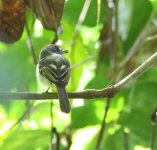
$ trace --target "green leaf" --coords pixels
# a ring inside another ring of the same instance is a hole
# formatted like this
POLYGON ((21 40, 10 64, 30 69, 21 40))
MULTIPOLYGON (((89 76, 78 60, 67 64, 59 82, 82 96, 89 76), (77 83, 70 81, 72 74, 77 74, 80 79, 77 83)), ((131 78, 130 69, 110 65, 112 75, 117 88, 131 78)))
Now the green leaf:
POLYGON ((110 69, 110 68, 105 65, 101 64, 103 65, 99 66, 99 68, 96 72, 94 78, 90 81, 86 87, 88 89, 98 89, 105 88, 107 85, 108 87, 109 79, 107 75, 110 69))
POLYGON ((112 134, 108 134, 106 138, 105 137, 102 143, 101 149, 104 150, 102 149, 113 150, 118 150, 122 149, 123 145, 123 139, 122 132, 123 131, 120 130, 116 131, 116 132, 112 134))
POLYGON ((156 13, 157 9, 157 0, 149 0, 152 4, 155 11, 156 13))
POLYGON ((1 76, 0 81, 0 90, 3 91, 9 91, 15 89, 15 90, 24 89, 34 82, 36 82, 35 75, 35 66, 33 66, 31 58, 27 47, 26 43, 21 41, 20 43, 15 43, 14 45, 6 47, 1 53, 0 58, 0 66, 1 70, 0 75, 1 76))
POLYGON ((143 28, 149 20, 150 18, 150 16, 152 12, 152 6, 150 2, 151 1, 145 0, 133 0, 132 3, 132 11, 130 19, 128 26, 129 26, 127 39, 124 43, 124 46, 125 54, 133 44, 135 41, 137 37, 142 30, 143 28), (140 10, 140 14, 139 12, 140 10))
MULTIPOLYGON (((77 22, 83 7, 85 1, 84 0, 80 0, 77 4, 75 1, 71 0, 67 1, 67 2, 65 6, 63 17, 63 19, 68 20, 66 21, 73 23, 71 24, 76 24, 77 22)), ((97 11, 98 7, 97 2, 96 0, 91 0, 91 3, 85 19, 84 25, 92 26, 96 26, 97 15, 97 11)), ((105 10, 104 5, 104 4, 105 3, 101 2, 100 7, 100 22, 104 22, 104 8, 105 10)))
POLYGON ((37 148, 41 150, 48 149, 49 141, 49 131, 45 130, 20 130, 18 131, 17 131, 13 133, 6 138, 3 143, 0 147, 1 149, 8 150, 19 150, 17 149, 22 150, 33 150, 37 149, 37 148))
POLYGON ((83 106, 79 107, 73 108, 72 113, 72 127, 75 128, 81 128, 91 125, 95 125, 101 122, 101 118, 103 117, 104 109, 104 102, 99 100, 94 100, 96 101, 87 101, 83 106))
POLYGON ((120 118, 119 121, 121 124, 123 126, 129 129, 130 130, 130 134, 132 134, 136 135, 136 138, 141 141, 143 145, 149 144, 150 137, 151 133, 151 121, 150 119, 151 111, 147 111, 142 108, 133 108, 128 112, 124 112, 122 113, 120 118))
POLYGON ((132 94, 133 94, 130 100, 131 101, 130 104, 132 104, 132 107, 137 107, 141 108, 140 107, 147 110, 152 110, 155 106, 156 104, 157 106, 157 100, 156 102, 157 96, 157 91, 156 93, 157 86, 157 82, 151 81, 150 81, 140 82, 140 81, 135 84, 134 90, 132 94))
MULTIPOLYGON (((109 134, 107 130, 105 130, 105 134, 100 145, 100 150, 105 150, 103 149, 112 150, 118 150, 122 149, 123 145, 123 141, 124 141, 123 137, 123 133, 122 131, 118 129, 119 130, 115 130, 112 134, 110 132, 109 134)), ((97 142, 99 133, 98 131, 97 134, 93 137, 91 141, 90 140, 87 146, 86 146, 84 150, 95 150, 96 145, 98 141, 97 142)), ((110 129, 113 127, 109 127, 108 130, 113 130, 115 129, 110 129)))

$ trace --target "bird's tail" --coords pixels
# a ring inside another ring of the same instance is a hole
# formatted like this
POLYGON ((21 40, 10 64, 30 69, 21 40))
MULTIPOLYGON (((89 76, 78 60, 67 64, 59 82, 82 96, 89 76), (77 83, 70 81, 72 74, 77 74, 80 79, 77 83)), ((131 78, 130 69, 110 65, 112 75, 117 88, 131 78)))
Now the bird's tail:
POLYGON ((61 87, 57 86, 58 95, 59 99, 60 107, 61 111, 65 113, 69 113, 70 111, 70 106, 68 98, 65 87, 61 87))

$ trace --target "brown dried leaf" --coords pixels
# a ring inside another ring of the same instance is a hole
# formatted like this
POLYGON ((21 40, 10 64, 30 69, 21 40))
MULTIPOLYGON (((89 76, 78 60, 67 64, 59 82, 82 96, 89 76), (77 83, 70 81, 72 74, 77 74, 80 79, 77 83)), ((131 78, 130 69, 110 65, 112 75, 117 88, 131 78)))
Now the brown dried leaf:
POLYGON ((30 7, 39 19, 45 28, 51 30, 57 31, 58 28, 60 24, 60 22, 62 15, 64 7, 64 4, 65 0, 25 0, 26 4, 30 7))
POLYGON ((0 0, 0 33, 0 41, 7 43, 12 43, 16 41, 20 38, 23 31, 23 29, 25 22, 25 6, 23 0, 0 0))

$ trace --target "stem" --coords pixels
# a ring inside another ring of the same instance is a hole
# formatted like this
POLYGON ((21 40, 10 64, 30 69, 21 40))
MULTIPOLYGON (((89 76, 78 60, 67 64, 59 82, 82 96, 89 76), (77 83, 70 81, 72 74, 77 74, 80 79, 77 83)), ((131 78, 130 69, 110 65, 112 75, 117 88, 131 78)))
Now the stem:
POLYGON ((113 39, 113 55, 112 53, 113 57, 113 65, 114 69, 113 78, 113 82, 114 84, 117 73, 117 53, 119 49, 119 45, 118 47, 119 43, 119 33, 118 18, 118 0, 114 0, 114 17, 113 15, 114 19, 114 23, 113 21, 114 25, 112 26, 114 26, 113 39))
POLYGON ((154 150, 155 140, 156 142, 155 138, 156 140, 156 127, 157 123, 156 125, 157 119, 157 107, 156 107, 151 116, 152 126, 152 132, 150 146, 151 150, 154 150))
POLYGON ((48 149, 53 150, 53 146, 52 142, 53 136, 53 111, 52 113, 53 109, 52 110, 53 106, 53 101, 51 99, 50 104, 50 112, 51 124, 50 137, 50 148, 48 149))
POLYGON ((106 107, 105 106, 104 116, 102 121, 101 128, 99 133, 97 142, 95 150, 99 150, 100 148, 101 143, 103 138, 103 136, 105 133, 106 126, 106 122, 107 114, 109 109, 110 103, 110 98, 107 98, 106 107))
POLYGON ((114 67, 115 62, 114 61, 114 40, 112 28, 113 26, 113 18, 112 20, 113 16, 113 9, 114 5, 113 0, 108 0, 106 1, 107 11, 107 18, 108 32, 108 42, 109 40, 108 46, 110 57, 110 65, 114 67))
POLYGON ((56 136, 56 146, 55 150, 60 150, 60 138, 59 134, 54 126, 53 131, 53 132, 56 136))
POLYGON ((95 57, 94 56, 90 56, 85 59, 81 61, 77 64, 73 65, 70 69, 71 70, 73 70, 82 65, 91 60, 95 59, 95 57))
POLYGON ((73 43, 76 43, 74 41, 76 41, 76 39, 78 36, 78 34, 83 23, 87 14, 89 7, 91 3, 91 0, 86 0, 83 7, 78 20, 77 24, 75 28, 74 34, 73 35, 73 43))
POLYGON ((156 123, 152 125, 152 130, 151 141, 150 148, 151 150, 155 150, 154 147, 154 146, 156 142, 155 143, 156 135, 156 123))
POLYGON ((28 47, 30 50, 33 60, 34 64, 37 65, 37 61, 36 57, 35 52, 32 41, 31 36, 27 22, 26 23, 26 30, 28 38, 27 43, 28 47))
POLYGON ((8 132, 12 130, 14 128, 25 119, 27 115, 31 112, 32 108, 34 105, 35 101, 33 101, 28 107, 25 111, 15 123, 9 128, 8 132))
POLYGON ((98 25, 100 20, 100 16, 101 6, 101 0, 97 0, 97 15, 96 24, 98 25))
MULTIPOLYGON (((74 40, 72 40, 71 49, 71 54, 70 52, 71 56, 71 63, 72 65, 75 64, 75 53, 74 48, 75 50, 76 41, 78 37, 80 30, 81 27, 84 21, 90 5, 91 1, 92 0, 86 0, 84 4, 81 12, 77 23, 75 29, 72 39, 74 40)), ((73 72, 71 75, 71 83, 72 87, 75 87, 75 77, 73 72)))
POLYGON ((128 133, 127 133, 123 130, 124 143, 124 150, 129 150, 128 135, 128 133))

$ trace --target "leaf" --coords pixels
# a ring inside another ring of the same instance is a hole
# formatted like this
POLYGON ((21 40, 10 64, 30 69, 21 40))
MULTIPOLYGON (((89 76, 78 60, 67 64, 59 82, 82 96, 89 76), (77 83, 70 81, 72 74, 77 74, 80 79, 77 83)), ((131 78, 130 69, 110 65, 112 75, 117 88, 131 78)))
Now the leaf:
POLYGON ((78 147, 79 144, 79 149, 84 150, 94 150, 95 148, 95 142, 97 137, 96 136, 99 128, 97 127, 99 126, 90 126, 85 128, 79 129, 74 133, 73 140, 74 140, 72 144, 71 149, 77 149, 78 147), (86 137, 84 139, 80 141, 80 139, 84 138, 82 137, 86 137))
POLYGON ((122 149, 123 145, 123 139, 122 132, 123 131, 119 130, 117 131, 112 134, 108 134, 106 138, 104 138, 102 144, 101 148, 103 149, 112 150, 118 150, 122 149))
POLYGON ((39 149, 48 149, 49 141, 49 131, 47 130, 20 130, 18 131, 17 131, 8 136, 4 141, 0 147, 1 149, 10 150, 19 150, 17 149, 26 150, 34 150, 38 148, 39 149))
POLYGON ((95 74, 94 78, 90 81, 86 87, 86 88, 93 89, 97 89, 106 88, 104 87, 108 86, 109 79, 108 75, 109 77, 109 69, 110 71, 109 67, 106 67, 108 66, 102 64, 102 65, 99 66, 99 68, 95 73, 95 74))
POLYGON ((64 0, 25 0, 26 4, 31 8, 37 17, 41 22, 46 29, 57 31, 57 30, 60 25, 60 21, 62 16, 64 5, 64 0))
POLYGON ((94 100, 96 101, 91 102, 93 101, 87 101, 84 106, 75 108, 72 109, 72 127, 75 128, 81 128, 91 125, 95 125, 101 122, 101 118, 103 117, 104 107, 104 102, 99 100, 100 101, 96 100, 98 101, 94 100))
POLYGON ((25 89, 25 88, 30 86, 32 83, 36 82, 35 75, 35 68, 32 63, 31 60, 30 53, 29 55, 28 49, 25 42, 21 41, 21 42, 14 44, 16 45, 6 47, 1 53, 0 58, 0 66, 1 70, 0 75, 1 76, 0 81, 0 90, 3 91, 9 91, 15 89, 13 90, 25 89))
POLYGON ((140 107, 147 110, 152 110, 157 103, 156 98, 157 100, 157 91, 156 93, 157 86, 157 82, 151 81, 146 81, 145 79, 145 82, 140 82, 140 81, 135 84, 134 90, 132 94, 133 94, 131 98, 130 99, 132 106, 133 107, 137 107, 137 105, 140 109, 140 107))
POLYGON ((23 1, 21 0, 1 0, 0 3, 1 7, 0 5, 0 41, 4 42, 5 43, 12 43, 20 39, 21 36, 23 31, 23 28, 25 24, 25 6, 23 1))
POLYGON ((146 24, 149 21, 152 10, 152 6, 150 2, 151 1, 145 0, 137 0, 139 1, 133 0, 132 3, 132 12, 130 16, 130 20, 128 26, 129 26, 127 38, 125 42, 124 41, 124 46, 125 54, 131 46, 132 46, 140 32, 141 32, 143 28, 146 24), (140 14, 139 12, 140 9, 140 14))
MULTIPOLYGON (((117 131, 113 129, 115 127, 111 128, 113 127, 108 127, 108 130, 112 130, 114 132, 112 133, 107 132, 107 131, 106 129, 105 135, 102 139, 101 145, 100 146, 100 150, 105 150, 103 149, 112 150, 118 150, 122 149, 123 145, 123 138, 122 134, 123 135, 121 130, 118 129, 117 131)), ((96 145, 97 143, 99 132, 101 130, 98 130, 97 134, 88 142, 88 146, 86 143, 86 148, 85 146, 84 150, 95 150, 96 145)))
POLYGON ((121 124, 123 126, 129 129, 130 130, 130 134, 132 134, 136 136, 136 140, 137 139, 141 141, 143 145, 149 144, 150 137, 151 133, 151 122, 150 118, 151 112, 143 109, 144 108, 132 108, 129 112, 125 112, 121 113, 121 117, 120 117, 119 121, 121 124))
MULTIPOLYGON (((85 50, 83 46, 83 45, 78 42, 75 46, 75 48, 69 52, 70 53, 65 56, 69 57, 67 56, 71 57, 69 58, 71 65, 72 66, 78 64, 86 58, 87 56, 85 52, 85 50)), ((80 81, 82 74, 84 65, 80 65, 80 66, 76 68, 71 71, 71 82, 72 90, 76 90, 78 87, 80 83, 80 81)))
MULTIPOLYGON (((83 7, 85 2, 84 0, 80 0, 77 4, 75 0, 69 0, 68 2, 67 0, 64 11, 63 19, 68 20, 66 21, 73 23, 71 24, 76 24, 78 20, 83 7)), ((91 0, 91 3, 85 19, 84 24, 84 25, 91 26, 96 26, 97 16, 97 1, 95 0, 91 0)), ((100 8, 101 6, 100 11, 100 18, 99 23, 102 22, 104 22, 104 3, 102 2, 101 1, 100 8)))

